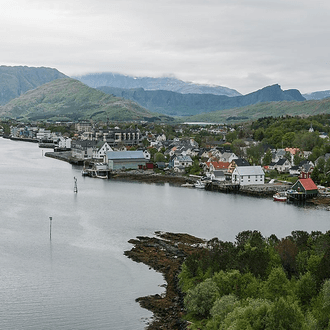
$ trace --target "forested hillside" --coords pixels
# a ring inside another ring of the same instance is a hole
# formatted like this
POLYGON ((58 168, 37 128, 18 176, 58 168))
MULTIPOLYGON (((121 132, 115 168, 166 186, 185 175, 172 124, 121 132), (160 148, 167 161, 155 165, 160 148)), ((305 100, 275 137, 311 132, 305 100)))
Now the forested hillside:
POLYGON ((299 102, 295 101, 268 102, 264 102, 238 108, 234 108, 229 110, 224 110, 201 114, 186 118, 187 121, 191 121, 202 122, 200 121, 210 122, 229 123, 242 122, 250 120, 257 120, 258 118, 274 116, 275 117, 285 116, 287 115, 292 116, 305 115, 305 116, 330 113, 330 98, 325 98, 327 99, 319 100, 303 101, 299 102))
POLYGON ((249 329, 253 330, 276 329, 330 329, 330 231, 323 233, 317 231, 309 233, 302 231, 294 231, 290 236, 280 239, 273 235, 267 238, 263 237, 258 231, 246 231, 238 234, 234 243, 213 239, 207 243, 207 247, 200 247, 198 251, 189 256, 184 263, 180 275, 180 285, 185 294, 184 302, 188 313, 185 318, 191 322, 190 329, 224 330, 231 329, 249 329))

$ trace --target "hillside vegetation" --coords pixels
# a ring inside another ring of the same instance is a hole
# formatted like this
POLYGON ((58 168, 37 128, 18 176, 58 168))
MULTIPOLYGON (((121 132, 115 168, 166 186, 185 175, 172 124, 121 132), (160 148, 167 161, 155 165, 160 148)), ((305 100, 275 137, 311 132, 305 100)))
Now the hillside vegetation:
POLYGON ((157 115, 150 112, 142 107, 131 101, 112 96, 87 86, 77 80, 69 78, 59 79, 43 85, 13 100, 6 105, 0 108, 0 116, 28 120, 40 120, 44 119, 59 120, 76 120, 80 119, 107 120, 116 120, 120 121, 127 120, 150 120, 161 119, 157 115))
POLYGON ((20 96, 29 90, 33 89, 44 84, 54 80, 67 77, 56 69, 41 67, 37 68, 33 67, 21 66, 9 67, 11 66, 0 66, 0 105, 3 105, 7 103, 11 100, 20 96))
POLYGON ((184 301, 187 312, 186 318, 190 323, 189 329, 195 330, 242 329, 329 329, 330 323, 330 266, 329 262, 330 250, 330 232, 322 233, 318 231, 307 232, 303 231, 293 231, 290 236, 280 239, 273 235, 267 238, 263 237, 259 231, 245 231, 238 234, 234 243, 221 241, 215 238, 207 242, 206 246, 201 247, 187 258, 182 266, 179 283, 185 295, 184 301))
POLYGON ((288 115, 292 116, 303 115, 310 116, 308 115, 326 114, 330 114, 330 99, 322 99, 324 100, 296 101, 266 102, 260 103, 239 108, 236 108, 191 116, 184 120, 200 122, 198 121, 215 122, 240 122, 259 119, 259 118, 271 116, 276 117, 288 115))

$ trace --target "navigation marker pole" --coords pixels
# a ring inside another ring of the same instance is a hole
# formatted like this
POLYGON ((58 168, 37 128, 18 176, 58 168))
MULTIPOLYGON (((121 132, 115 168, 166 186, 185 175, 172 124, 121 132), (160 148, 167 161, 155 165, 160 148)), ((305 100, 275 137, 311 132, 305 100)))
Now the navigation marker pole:
POLYGON ((49 217, 50 223, 50 239, 51 241, 51 236, 52 222, 52 217, 49 217))
POLYGON ((78 178, 74 177, 74 192, 77 193, 78 192, 77 183, 77 179, 78 178))

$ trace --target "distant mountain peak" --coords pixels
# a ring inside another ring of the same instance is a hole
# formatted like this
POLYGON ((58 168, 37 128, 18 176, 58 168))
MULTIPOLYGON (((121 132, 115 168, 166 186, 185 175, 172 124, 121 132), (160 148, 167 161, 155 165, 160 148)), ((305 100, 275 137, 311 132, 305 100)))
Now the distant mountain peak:
POLYGON ((111 72, 109 73, 94 73, 81 76, 73 77, 78 80, 93 88, 104 87, 110 87, 130 89, 135 88, 142 88, 147 91, 154 90, 162 90, 171 91, 183 94, 205 94, 224 95, 232 97, 242 95, 234 89, 215 85, 200 84, 189 82, 185 82, 174 77, 159 77, 161 78, 131 76, 111 72))
POLYGON ((319 100, 323 99, 328 98, 330 97, 330 90, 326 90, 324 91, 320 91, 309 93, 303 94, 304 97, 308 100, 319 100))

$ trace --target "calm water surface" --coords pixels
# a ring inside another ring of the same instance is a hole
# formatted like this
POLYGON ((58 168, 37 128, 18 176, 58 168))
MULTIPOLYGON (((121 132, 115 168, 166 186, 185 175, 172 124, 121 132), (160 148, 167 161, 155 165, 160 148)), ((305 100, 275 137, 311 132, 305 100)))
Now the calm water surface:
POLYGON ((208 239, 215 237, 220 239, 233 241, 237 233, 244 230, 259 230, 265 237, 275 233, 279 238, 289 235, 292 230, 330 230, 330 212, 322 210, 317 210, 274 202, 270 199, 260 199, 163 185, 133 183, 85 178, 80 175, 80 168, 42 156, 47 149, 39 149, 37 144, 12 141, 0 138, 0 329, 82 329, 141 329, 145 328, 145 319, 152 315, 140 307, 134 300, 140 296, 162 292, 163 277, 144 265, 135 263, 122 254, 132 246, 126 241, 140 235, 151 235, 158 230, 187 233, 208 239), (78 193, 73 193, 75 176, 78 180, 78 193), (52 240, 49 239, 50 224, 49 217, 52 217, 52 240))

